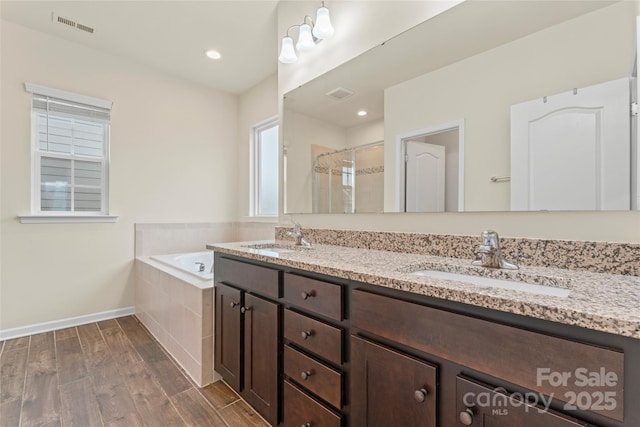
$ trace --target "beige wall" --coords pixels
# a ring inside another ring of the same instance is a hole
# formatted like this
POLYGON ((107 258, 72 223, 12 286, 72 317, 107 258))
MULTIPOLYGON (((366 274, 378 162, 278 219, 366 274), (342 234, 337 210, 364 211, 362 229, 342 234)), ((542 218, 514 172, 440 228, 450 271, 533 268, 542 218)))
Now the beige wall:
POLYGON ((490 176, 508 176, 510 172, 510 105, 628 76, 634 47, 635 21, 633 2, 621 2, 555 26, 392 87, 385 91, 385 211, 395 211, 396 183, 396 136, 419 129, 429 128, 461 119, 465 120, 465 211, 508 211, 510 207, 510 186, 491 183, 490 176))
MULTIPOLYGON (((524 237, 627 242, 640 242, 640 212, 586 212, 530 213, 508 212, 421 214, 337 215, 291 215, 291 219, 306 227, 428 232, 433 233, 475 234, 486 228, 494 228, 506 236, 524 237)), ((296 64, 278 64, 279 98, 285 93, 371 48, 393 35, 405 30, 429 17, 432 12, 416 9, 428 2, 332 2, 330 10, 336 30, 334 38, 322 42, 315 51, 304 53, 296 64), (358 28, 350 27, 353 22, 358 28)), ((297 23, 300 18, 314 10, 314 6, 306 2, 281 2, 278 11, 278 35, 284 34, 288 26, 297 23)))
POLYGON ((384 141, 384 121, 381 119, 348 128, 346 132, 347 137, 346 146, 351 148, 366 144, 370 144, 376 142, 384 141))
MULTIPOLYGON (((237 151, 237 173, 232 176, 237 177, 238 192, 236 197, 237 217, 241 220, 255 220, 248 217, 250 210, 250 187, 251 183, 250 164, 250 148, 251 126, 278 115, 277 75, 274 74, 253 87, 239 97, 238 106, 238 128, 237 151)), ((277 217, 272 220, 277 222, 277 217)))
POLYGON ((1 198, 1 230, 2 236, 0 330, 132 306, 133 300, 134 222, 210 222, 235 220, 236 185, 229 177, 236 177, 235 165, 237 129, 237 97, 172 78, 126 60, 2 21, 1 70, 2 109, 1 116, 1 198), (116 223, 84 224, 20 224, 16 216, 30 213, 30 95, 23 90, 25 81, 113 101, 111 128, 110 213, 120 216, 116 223))

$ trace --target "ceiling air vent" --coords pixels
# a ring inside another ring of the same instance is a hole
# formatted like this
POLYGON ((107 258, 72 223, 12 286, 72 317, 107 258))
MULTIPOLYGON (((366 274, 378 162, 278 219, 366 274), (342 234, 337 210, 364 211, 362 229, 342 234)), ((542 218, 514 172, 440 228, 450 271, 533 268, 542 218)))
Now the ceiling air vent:
POLYGON ((328 96, 334 99, 338 100, 342 100, 354 94, 355 93, 347 89, 340 87, 337 88, 325 94, 328 96))
POLYGON ((60 16, 56 16, 57 19, 56 20, 57 22, 74 28, 76 27, 76 23, 72 20, 60 16))
POLYGON ((76 26, 77 29, 93 34, 94 33, 94 29, 92 27, 86 26, 82 24, 78 23, 76 26))
POLYGON ((86 32, 92 34, 94 33, 94 28, 78 23, 71 19, 64 17, 58 15, 52 12, 52 21, 86 32))

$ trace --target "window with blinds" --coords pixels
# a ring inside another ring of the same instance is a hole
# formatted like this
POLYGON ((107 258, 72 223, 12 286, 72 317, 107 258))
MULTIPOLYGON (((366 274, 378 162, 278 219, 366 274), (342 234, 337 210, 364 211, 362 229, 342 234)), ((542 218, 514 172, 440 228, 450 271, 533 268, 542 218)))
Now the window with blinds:
MULTIPOLYGON (((108 214, 108 178, 110 102, 107 109, 101 100, 94 105, 40 93, 34 90, 32 101, 33 145, 33 210, 35 214, 45 214, 49 215, 58 213, 71 214, 108 214)), ((79 95, 67 94, 80 100, 89 102, 93 99, 79 95)), ((61 91, 49 90, 57 95, 61 91)))

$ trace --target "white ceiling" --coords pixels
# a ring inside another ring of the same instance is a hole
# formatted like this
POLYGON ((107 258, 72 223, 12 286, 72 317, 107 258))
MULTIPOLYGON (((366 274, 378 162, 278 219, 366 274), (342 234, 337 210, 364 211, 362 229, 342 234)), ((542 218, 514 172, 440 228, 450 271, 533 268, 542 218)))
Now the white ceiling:
POLYGON ((97 49, 134 60, 181 78, 224 91, 239 94, 276 72, 278 43, 276 34, 277 26, 277 1, 246 1, 242 0, 228 1, 203 0, 197 1, 106 1, 94 0, 72 1, 35 1, 25 0, 13 1, 1 0, 1 18, 12 22, 97 49), (59 15, 95 29, 94 35, 52 21, 52 13, 59 15), (222 53, 222 59, 217 61, 205 57, 203 51, 212 48, 222 53))

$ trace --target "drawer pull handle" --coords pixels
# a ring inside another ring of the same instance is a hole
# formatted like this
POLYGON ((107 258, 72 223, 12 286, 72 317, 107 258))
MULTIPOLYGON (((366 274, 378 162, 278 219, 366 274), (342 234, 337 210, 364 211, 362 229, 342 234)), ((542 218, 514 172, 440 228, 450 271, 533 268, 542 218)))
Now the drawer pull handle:
POLYGON ((309 330, 311 331, 302 331, 301 334, 302 339, 305 340, 313 335, 313 331, 309 330))
POLYGON ((239 305, 239 303, 232 301, 230 303, 230 307, 233 308, 234 308, 239 305))
POLYGON ((251 307, 241 307, 240 310, 241 313, 244 314, 248 311, 252 310, 251 309, 251 307))
POLYGON ((416 401, 421 403, 425 401, 428 394, 427 390, 425 388, 421 388, 421 389, 415 391, 414 393, 414 397, 416 401))
POLYGON ((310 371, 305 371, 301 373, 301 377, 303 380, 307 380, 308 378, 312 376, 312 372, 310 371))
POLYGON ((461 412, 460 411, 459 418, 460 421, 463 425, 468 426, 472 425, 474 420, 473 413, 471 409, 468 408, 461 412))
POLYGON ((302 292, 301 294, 301 298, 304 300, 306 300, 310 298, 315 296, 315 291, 311 290, 313 291, 307 292, 302 292))

